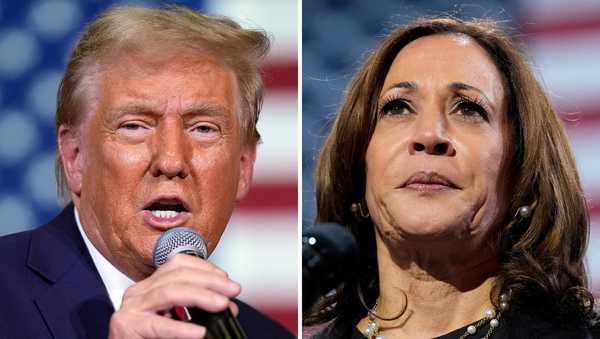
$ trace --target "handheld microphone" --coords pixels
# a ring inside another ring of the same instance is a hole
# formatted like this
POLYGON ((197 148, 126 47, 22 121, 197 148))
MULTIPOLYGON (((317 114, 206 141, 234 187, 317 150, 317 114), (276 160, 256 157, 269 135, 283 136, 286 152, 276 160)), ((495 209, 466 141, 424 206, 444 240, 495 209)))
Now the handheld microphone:
POLYGON ((320 297, 338 286, 346 275, 352 272, 357 262, 357 246, 354 238, 350 232, 342 226, 335 224, 320 224, 312 227, 303 232, 302 239, 302 254, 303 312, 309 310, 320 297))
MULTIPOLYGON (((207 330, 206 335, 206 339, 248 339, 236 318, 231 313, 229 309, 218 313, 211 313, 197 308, 189 307, 176 307, 170 312, 175 319, 193 323, 204 326, 207 330)), ((186 227, 177 227, 167 231, 158 239, 153 252, 153 261, 155 266, 158 267, 167 262, 169 259, 177 254, 181 253, 198 257, 205 260, 207 256, 207 248, 205 240, 193 229, 186 227)))

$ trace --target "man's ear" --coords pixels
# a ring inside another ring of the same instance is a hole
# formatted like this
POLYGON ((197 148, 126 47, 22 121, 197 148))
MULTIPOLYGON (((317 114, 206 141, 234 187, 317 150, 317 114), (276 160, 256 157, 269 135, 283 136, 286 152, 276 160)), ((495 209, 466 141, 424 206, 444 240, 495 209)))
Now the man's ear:
POLYGON ((256 155, 256 142, 248 145, 243 146, 243 150, 240 159, 240 175, 239 179, 237 192, 236 197, 236 201, 238 201, 245 197, 248 192, 249 191, 252 179, 254 166, 256 155))
POLYGON ((81 153, 81 143, 80 136, 75 127, 63 125, 61 125, 58 130, 58 150, 61 158, 66 179, 69 188, 74 194, 78 195, 81 193, 82 181, 83 160, 81 153))

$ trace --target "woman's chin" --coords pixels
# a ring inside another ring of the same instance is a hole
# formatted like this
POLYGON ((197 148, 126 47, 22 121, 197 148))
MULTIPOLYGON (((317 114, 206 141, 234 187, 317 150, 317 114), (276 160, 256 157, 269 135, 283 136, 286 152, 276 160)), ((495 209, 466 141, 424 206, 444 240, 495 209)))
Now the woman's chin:
POLYGON ((378 223, 378 228, 383 237, 398 240, 404 242, 425 242, 448 241, 453 239, 458 240, 463 239, 469 235, 470 231, 470 214, 466 213, 450 213, 452 210, 448 208, 438 213, 431 213, 431 210, 420 213, 414 210, 410 211, 397 211, 388 214, 389 219, 378 223))

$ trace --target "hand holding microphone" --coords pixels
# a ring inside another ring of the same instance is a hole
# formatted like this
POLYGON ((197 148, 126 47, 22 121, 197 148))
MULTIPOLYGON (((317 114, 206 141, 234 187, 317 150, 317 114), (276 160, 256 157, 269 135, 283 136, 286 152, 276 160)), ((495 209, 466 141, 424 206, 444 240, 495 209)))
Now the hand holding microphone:
POLYGON ((152 275, 130 287, 125 293, 121 307, 111 318, 109 333, 109 338, 169 338, 173 337, 184 338, 221 338, 214 332, 224 328, 231 333, 223 338, 246 338, 228 308, 237 309, 235 304, 229 300, 240 294, 240 285, 229 279, 226 273, 214 265, 200 258, 206 256, 206 246, 202 238, 192 230, 177 228, 166 232, 157 243, 155 254, 160 252, 160 261, 155 263, 160 266, 152 275), (192 319, 177 320, 178 315, 190 315, 192 319), (203 243, 199 247, 197 237, 203 243), (180 253, 192 255, 176 255, 180 253), (180 307, 187 306, 187 310, 180 307), (230 327, 237 325, 237 329, 230 327))

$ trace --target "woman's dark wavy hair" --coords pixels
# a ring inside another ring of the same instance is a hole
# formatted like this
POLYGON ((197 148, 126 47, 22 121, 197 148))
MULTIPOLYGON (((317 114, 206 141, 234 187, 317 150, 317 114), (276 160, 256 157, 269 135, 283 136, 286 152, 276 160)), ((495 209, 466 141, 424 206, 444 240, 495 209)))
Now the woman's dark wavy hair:
POLYGON ((402 48, 417 38, 439 34, 459 34, 469 36, 485 50, 504 78, 507 107, 505 154, 502 171, 510 198, 495 241, 499 250, 499 269, 496 284, 489 297, 497 307, 500 292, 511 290, 513 306, 534 307, 536 313, 544 312, 547 317, 561 317, 561 323, 581 324, 594 318, 594 300, 587 288, 586 272, 583 261, 588 239, 589 219, 586 203, 567 136, 558 116, 546 94, 526 63, 520 47, 496 22, 484 19, 466 21, 454 18, 429 18, 418 20, 389 34, 372 54, 351 81, 341 108, 321 151, 316 171, 317 222, 335 222, 346 226, 356 237, 361 255, 355 275, 346 279, 336 293, 325 298, 304 317, 306 325, 322 323, 334 319, 355 323, 366 313, 358 298, 358 281, 368 305, 373 305, 379 293, 374 227, 370 218, 359 222, 349 208, 353 202, 364 201, 365 189, 365 153, 378 120, 377 103, 384 80, 393 60, 402 48), (535 203, 533 214, 526 222, 510 223, 519 207, 535 203))

